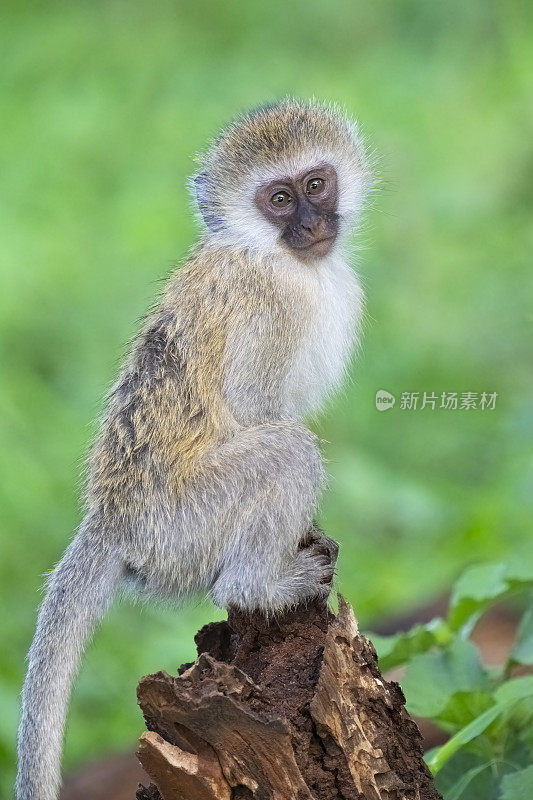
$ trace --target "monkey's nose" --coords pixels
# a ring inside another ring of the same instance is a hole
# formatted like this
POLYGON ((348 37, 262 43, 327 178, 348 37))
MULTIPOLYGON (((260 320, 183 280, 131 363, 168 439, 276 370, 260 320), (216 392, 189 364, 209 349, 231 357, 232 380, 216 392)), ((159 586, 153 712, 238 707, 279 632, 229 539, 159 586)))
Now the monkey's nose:
POLYGON ((311 220, 306 220, 302 225, 303 229, 307 232, 311 234, 314 238, 318 238, 326 233, 326 229, 327 227, 325 221, 322 217, 318 217, 311 220))

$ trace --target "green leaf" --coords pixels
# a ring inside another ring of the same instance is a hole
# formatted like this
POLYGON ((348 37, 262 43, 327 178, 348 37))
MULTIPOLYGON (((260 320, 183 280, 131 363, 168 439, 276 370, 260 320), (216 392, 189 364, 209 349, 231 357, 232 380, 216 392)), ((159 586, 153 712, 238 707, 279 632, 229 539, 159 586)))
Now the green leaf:
POLYGON ((480 662, 477 649, 473 643, 464 639, 455 639, 448 649, 416 655, 409 664, 402 686, 407 699, 407 707, 410 712, 419 716, 436 718, 446 707, 455 693, 488 689, 488 677, 480 662))
POLYGON ((474 566, 465 571, 456 583, 452 593, 448 618, 448 623, 451 629, 456 631, 466 627, 472 627, 479 616, 490 604, 519 589, 533 587, 533 566, 526 563, 500 562, 474 566))
POLYGON ((498 705, 494 705, 461 730, 450 739, 435 753, 427 761, 429 767, 434 773, 438 772, 451 757, 460 749, 475 738, 483 733, 489 726, 501 713, 501 709, 498 705))
POLYGON ((487 768, 491 766, 492 762, 490 761, 477 766, 471 769, 460 777, 456 784, 451 787, 446 794, 446 800, 459 800, 474 778, 487 768))
POLYGON ((516 643, 510 655, 511 660, 524 664, 533 664, 533 603, 527 610, 522 618, 518 631, 516 643))
POLYGON ((427 763, 434 772, 438 772, 443 766, 458 750, 478 736, 485 732, 491 723, 499 717, 509 712, 517 702, 533 696, 533 675, 510 680, 500 686, 494 693, 495 705, 489 708, 456 734, 428 759, 427 763))
POLYGON ((448 626, 440 619, 436 619, 425 625, 416 625, 408 631, 399 633, 393 636, 381 636, 377 634, 368 634, 378 654, 382 671, 389 670, 410 660, 417 654, 426 652, 432 647, 443 643, 448 640, 449 636, 448 626))
POLYGON ((497 761, 486 752, 483 755, 470 749, 465 748, 453 756, 450 760, 435 777, 435 785, 445 799, 450 800, 450 797, 457 797, 461 800, 499 800, 499 769, 497 761), (491 769, 485 769, 488 765, 491 769))
POLYGON ((501 800, 530 800, 533 796, 533 765, 526 768, 504 776, 501 785, 501 800))
POLYGON ((468 724, 482 714, 486 710, 494 705, 494 698, 492 692, 476 690, 477 691, 466 691, 456 692, 451 698, 443 710, 439 712, 437 720, 441 726, 453 731, 463 727, 468 724))
MULTIPOLYGON (((532 757, 533 755, 533 693, 513 705, 506 714, 504 722, 508 733, 514 736, 518 736, 521 741, 525 742, 530 741, 532 748, 532 757)), ((524 763, 533 763, 533 756, 530 760, 524 763)))
POLYGON ((511 679, 500 685, 494 693, 495 701, 500 704, 509 705, 514 702, 533 695, 533 675, 527 675, 511 679))

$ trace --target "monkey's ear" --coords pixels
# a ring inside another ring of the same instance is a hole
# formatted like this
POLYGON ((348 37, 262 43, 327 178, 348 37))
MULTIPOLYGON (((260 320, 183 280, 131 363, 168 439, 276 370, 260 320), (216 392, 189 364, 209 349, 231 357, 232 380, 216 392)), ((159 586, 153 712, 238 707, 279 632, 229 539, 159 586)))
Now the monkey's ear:
POLYGON ((205 219, 208 203, 209 185, 208 177, 206 172, 200 172, 194 176, 191 183, 195 199, 200 212, 205 219))
POLYGON ((206 226, 213 231, 217 231, 221 230, 223 226, 219 216, 215 212, 216 204, 213 195, 211 182, 207 172, 201 172, 192 177, 191 186, 197 205, 197 206, 206 226))

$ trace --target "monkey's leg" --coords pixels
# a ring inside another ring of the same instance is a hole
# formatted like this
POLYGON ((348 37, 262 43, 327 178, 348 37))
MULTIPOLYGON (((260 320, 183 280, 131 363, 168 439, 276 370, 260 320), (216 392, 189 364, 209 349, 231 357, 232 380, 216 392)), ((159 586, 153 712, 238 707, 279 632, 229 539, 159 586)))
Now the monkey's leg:
POLYGON ((120 555, 105 543, 98 519, 87 516, 81 525, 79 531, 50 577, 47 592, 39 613, 36 632, 28 657, 28 670, 22 696, 22 711, 19 732, 19 768, 16 787, 18 800, 56 800, 60 784, 60 763, 65 717, 71 686, 83 647, 95 624, 105 611, 123 572, 120 555))
POLYGON ((223 606, 233 605, 270 612, 318 595, 327 596, 332 573, 331 561, 321 548, 311 546, 298 550, 298 544, 309 528, 324 477, 322 462, 315 438, 307 429, 295 423, 281 422, 243 430, 239 434, 210 453, 202 462, 203 479, 196 488, 203 508, 212 509, 212 517, 207 524, 221 528, 223 539, 212 594, 215 602, 223 606))

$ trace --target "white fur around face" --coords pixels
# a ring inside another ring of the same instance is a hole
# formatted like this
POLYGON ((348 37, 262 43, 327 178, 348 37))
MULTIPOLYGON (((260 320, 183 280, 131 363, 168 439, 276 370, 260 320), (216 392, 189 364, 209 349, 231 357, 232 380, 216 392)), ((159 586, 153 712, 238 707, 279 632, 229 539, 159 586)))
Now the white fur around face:
POLYGON ((286 381, 286 406, 291 416, 303 418, 317 411, 341 383, 345 376, 352 351, 357 345, 363 311, 364 295, 355 273, 339 254, 334 254, 317 262, 316 269, 308 270, 306 279, 310 300, 314 306, 312 320, 299 348, 295 354, 286 381))
POLYGON ((366 168, 356 156, 348 157, 333 151, 328 152, 321 149, 316 151, 310 150, 302 153, 297 157, 278 162, 272 166, 266 166, 252 171, 244 184, 237 190, 229 190, 226 198, 223 230, 216 232, 207 231, 207 239, 213 244, 246 248, 265 254, 286 253, 286 249, 280 241, 280 229, 264 217, 255 204, 254 197, 258 187, 273 180, 291 178, 325 163, 333 166, 337 173, 339 194, 338 212, 340 220, 339 238, 343 239, 355 224, 362 207, 367 188, 368 178, 366 168))
MULTIPOLYGON (((339 386, 346 374, 352 352, 357 345, 363 312, 364 296, 356 275, 340 249, 324 258, 305 263, 286 252, 281 256, 252 262, 252 271, 246 273, 248 280, 254 280, 254 270, 267 273, 270 284, 265 304, 258 296, 258 302, 236 327, 229 330, 225 349, 223 395, 231 416, 237 427, 259 425, 273 420, 288 419, 302 421, 317 411, 339 386)), ((230 261, 230 270, 235 270, 234 283, 239 284, 243 265, 243 254, 238 251, 234 262, 230 261)))

